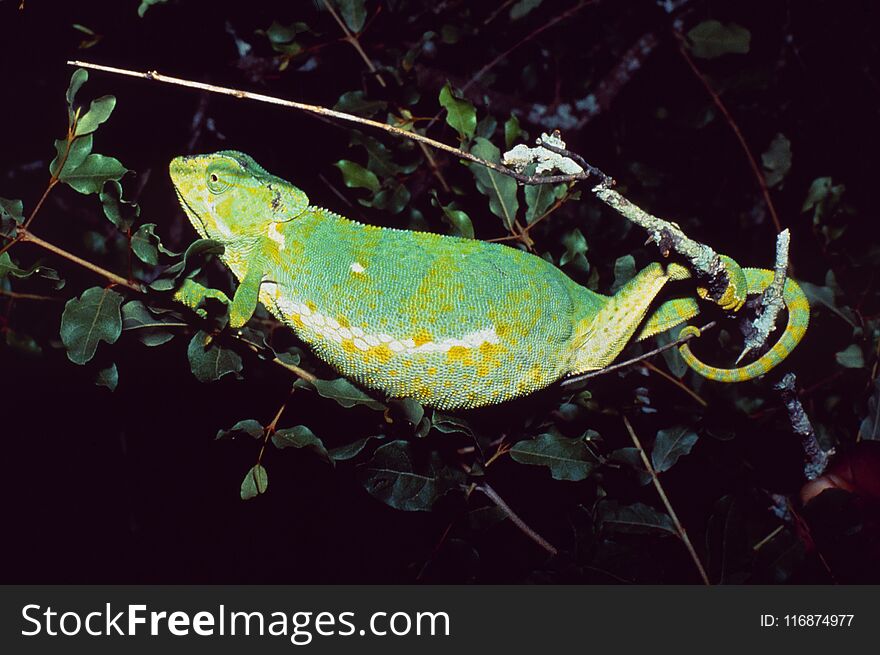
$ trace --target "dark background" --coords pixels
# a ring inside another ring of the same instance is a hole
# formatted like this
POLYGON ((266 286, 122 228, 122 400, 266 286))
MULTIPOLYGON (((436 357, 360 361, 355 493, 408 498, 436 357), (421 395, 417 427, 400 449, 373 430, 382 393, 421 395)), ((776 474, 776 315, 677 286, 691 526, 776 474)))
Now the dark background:
MULTIPOLYGON (((552 481, 546 470, 501 459, 491 470, 492 484, 531 525, 566 553, 553 561, 508 522, 475 533, 462 526, 464 511, 487 503, 446 499, 432 512, 398 512, 363 491, 349 464, 335 469, 303 453, 271 452, 269 494, 247 503, 239 500, 239 484, 259 449, 253 441, 213 442, 216 431, 246 417, 267 422, 287 395, 288 376, 246 358, 246 380, 199 384, 188 371, 185 337, 153 350, 124 337, 112 348, 121 376, 115 393, 92 385, 93 372, 68 362, 57 335, 62 303, 12 303, 0 298, 3 325, 25 326, 43 348, 41 356, 0 348, 1 460, 4 472, 2 582, 287 582, 699 582, 686 553, 674 539, 631 536, 580 540, 598 491, 595 481, 575 483, 552 481)), ((792 230, 792 261, 797 278, 822 286, 832 269, 841 288, 839 303, 854 312, 863 328, 860 333, 826 309, 815 312, 808 337, 782 368, 796 372, 804 403, 825 444, 852 453, 876 372, 877 258, 878 47, 875 2, 695 2, 677 11, 685 30, 708 18, 735 22, 751 30, 751 52, 695 62, 721 94, 756 158, 779 132, 792 142, 793 165, 782 186, 770 192, 783 224, 792 230), (846 186, 844 204, 828 222, 847 230, 829 244, 800 209, 812 179, 825 175, 846 186), (867 364, 860 370, 842 368, 833 356, 853 342, 862 346, 867 364)), ((771 266, 775 231, 743 150, 678 50, 671 19, 654 2, 595 2, 519 46, 469 91, 480 117, 491 112, 501 123, 515 110, 533 139, 543 128, 524 119, 533 103, 571 102, 594 90, 639 38, 652 34, 657 45, 599 115, 565 136, 570 147, 617 179, 627 197, 748 266, 771 266), (530 68, 539 82, 522 81, 530 68)), ((404 91, 379 88, 329 15, 312 2, 170 2, 137 17, 137 2, 20 3, 0 1, 0 74, 3 134, 0 152, 0 196, 24 199, 27 214, 45 187, 53 141, 66 127, 64 95, 75 59, 217 83, 331 107, 344 91, 365 89, 369 97, 396 100, 404 91), (265 37, 254 33, 273 22, 305 21, 317 32, 304 40, 315 49, 281 72, 265 37), (72 23, 86 25, 104 38, 84 51, 72 23), (248 60, 239 58, 230 29, 254 47, 248 60), (313 56, 313 70, 297 70, 313 56)), ((233 148, 250 153, 269 170, 307 190, 313 203, 377 224, 407 226, 409 219, 342 203, 330 186, 350 199, 364 195, 344 188, 333 162, 345 158, 363 162, 363 152, 348 148, 349 128, 292 111, 93 71, 79 101, 111 93, 119 104, 96 136, 95 151, 116 156, 139 176, 126 182, 166 245, 179 250, 194 238, 176 203, 165 167, 178 154, 233 148), (194 117, 200 110, 214 122, 193 131, 194 117)), ((609 450, 631 445, 614 410, 626 411, 646 438, 676 422, 697 425, 702 439, 663 481, 699 552, 712 561, 712 521, 724 496, 735 500, 751 545, 781 524, 767 509, 769 492, 796 497, 803 480, 799 447, 770 379, 732 387, 688 379, 710 404, 702 411, 663 379, 632 373, 608 376, 590 387, 596 405, 566 430, 596 429, 609 450), (656 413, 643 412, 633 396, 646 387, 656 413)), ((422 96, 413 113, 429 117, 438 111, 437 93, 447 79, 460 87, 496 56, 577 3, 545 2, 522 20, 510 21, 505 10, 487 24, 494 3, 367 2, 370 20, 361 41, 369 55, 390 66, 427 31, 458 25, 463 35, 455 45, 438 42, 401 78, 422 96)), ((832 491, 803 510, 809 527, 786 525, 779 552, 760 556, 730 579, 745 582, 879 582, 876 498, 832 491)), ((561 255, 560 234, 583 226, 601 290, 609 290, 615 258, 634 252, 640 266, 659 256, 609 211, 597 212, 585 188, 583 201, 568 204, 539 236, 541 248, 561 255)), ((86 256, 85 230, 112 234, 95 200, 58 187, 34 224, 34 233, 86 256)), ((306 423, 330 445, 345 444, 381 425, 377 413, 302 394, 288 409, 286 424, 306 423)), ((559 390, 476 413, 470 419, 490 432, 516 433, 533 418, 557 410, 559 390)), ((468 172, 453 159, 438 154, 443 171, 465 194, 458 200, 473 218, 478 239, 504 236, 468 172)), ((602 491, 619 501, 659 505, 653 491, 611 471, 601 480, 602 491)), ((424 165, 405 182, 433 230, 446 230, 430 203, 431 173, 424 165)), ((65 262, 46 258, 68 281, 57 295, 64 300, 101 281, 65 262)), ((90 257, 113 270, 124 271, 125 257, 112 249, 90 257)), ((455 144, 455 133, 440 120, 428 135, 455 144)), ((430 446, 448 452, 463 443, 432 434, 430 446)), ((23 244, 13 251, 24 263, 45 255, 23 244)), ((229 281, 216 263, 207 276, 221 286, 229 281)))

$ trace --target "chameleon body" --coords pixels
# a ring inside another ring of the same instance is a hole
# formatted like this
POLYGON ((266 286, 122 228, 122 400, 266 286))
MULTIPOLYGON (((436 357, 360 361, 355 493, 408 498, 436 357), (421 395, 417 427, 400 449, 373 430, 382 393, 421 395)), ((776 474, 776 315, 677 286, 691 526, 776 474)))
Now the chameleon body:
MULTIPOLYGON (((230 304, 230 326, 239 327, 251 317, 258 301, 345 376, 392 397, 413 398, 426 405, 446 409, 482 406, 522 396, 568 376, 608 366, 632 338, 642 339, 682 323, 700 312, 694 297, 672 298, 651 311, 653 300, 668 281, 688 277, 687 270, 677 264, 647 266, 613 296, 601 295, 579 285, 546 260, 509 247, 470 239, 364 225, 311 205, 303 191, 264 170, 249 156, 232 150, 206 155, 177 158, 170 164, 171 177, 182 206, 200 236, 221 241, 226 248, 222 259, 240 282, 230 304)), ((790 318, 782 339, 757 361, 739 369, 717 369, 701 363, 687 348, 681 351, 688 364, 706 377, 732 382, 762 375, 785 358, 804 334, 810 311, 799 286, 788 280, 784 295, 790 318)), ((761 291, 773 276, 769 271, 741 268, 725 257, 731 280, 727 302, 738 309, 747 294, 761 291)), ((224 295, 188 281, 177 296, 193 307, 206 295, 224 295)))

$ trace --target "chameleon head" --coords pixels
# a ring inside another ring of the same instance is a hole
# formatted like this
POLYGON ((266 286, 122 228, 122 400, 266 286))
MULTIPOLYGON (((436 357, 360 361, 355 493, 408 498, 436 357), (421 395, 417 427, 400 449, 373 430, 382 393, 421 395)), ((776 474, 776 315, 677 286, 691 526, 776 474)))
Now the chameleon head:
POLYGON ((182 207, 195 228, 202 237, 224 241, 249 235, 264 234, 271 224, 293 220, 305 211, 309 202, 306 194, 289 183, 268 173, 249 156, 238 151, 221 151, 213 154, 176 157, 170 164, 170 175, 182 207))

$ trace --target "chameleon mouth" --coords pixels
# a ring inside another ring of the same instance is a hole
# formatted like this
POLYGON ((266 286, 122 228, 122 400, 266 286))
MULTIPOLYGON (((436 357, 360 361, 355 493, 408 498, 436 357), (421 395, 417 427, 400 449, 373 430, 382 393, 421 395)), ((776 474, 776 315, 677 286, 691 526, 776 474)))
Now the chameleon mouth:
POLYGON ((187 216, 193 226, 202 238, 208 238, 204 222, 201 216, 192 207, 177 187, 174 187, 175 192, 179 201, 187 216))

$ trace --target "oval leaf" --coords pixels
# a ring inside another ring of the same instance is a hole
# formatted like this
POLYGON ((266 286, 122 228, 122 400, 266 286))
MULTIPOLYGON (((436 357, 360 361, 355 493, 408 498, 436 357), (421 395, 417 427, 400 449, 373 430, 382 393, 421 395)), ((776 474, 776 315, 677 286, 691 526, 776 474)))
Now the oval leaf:
POLYGON ((260 464, 255 464, 248 472, 241 485, 240 494, 242 500, 248 500, 266 492, 268 485, 268 477, 265 468, 260 464))
MULTIPOLYGON (((475 178, 478 190, 489 198, 489 205, 492 212, 503 220, 506 229, 512 231, 519 205, 517 194, 517 183, 513 178, 502 174, 475 163, 467 164, 475 178)), ((489 141, 481 137, 477 137, 471 153, 479 158, 496 163, 500 162, 500 150, 489 141)))
POLYGON ((74 135, 77 137, 93 133, 103 123, 107 121, 116 105, 116 98, 111 95, 106 95, 91 101, 90 108, 84 115, 79 118, 74 135))
POLYGON ((275 446, 280 449, 289 448, 305 448, 313 452, 325 461, 331 464, 334 463, 323 443, 307 426, 299 425, 291 428, 287 428, 276 431, 272 436, 272 441, 275 446))
POLYGON ((380 411, 385 409, 385 405, 374 399, 368 395, 363 391, 344 378, 339 378, 332 380, 315 380, 312 384, 318 394, 323 397, 332 399, 344 407, 348 408, 358 405, 364 405, 371 408, 380 411))
POLYGON ((339 160, 334 165, 342 172, 344 184, 349 188, 364 188, 369 190, 374 194, 378 192, 381 186, 377 176, 373 172, 354 162, 347 160, 339 160))
POLYGON ((469 102, 456 96, 447 82, 441 90, 439 96, 439 102, 447 111, 446 121, 451 127, 457 131, 461 140, 470 140, 474 135, 476 128, 476 111, 473 105, 469 102))
POLYGON ((697 433, 683 425, 658 431, 651 456, 654 469, 659 473, 672 468, 680 457, 689 454, 698 439, 697 433))
POLYGON ((226 375, 231 374, 240 379, 239 374, 243 367, 241 357, 234 351, 219 346, 212 341, 207 347, 208 335, 203 331, 199 331, 193 336, 188 347, 187 353, 193 375, 201 382, 208 382, 217 380, 226 375))
POLYGON ((98 287, 93 287, 83 292, 80 298, 72 298, 66 303, 61 322, 60 336, 67 350, 68 358, 75 363, 83 365, 93 358, 100 340, 112 344, 119 338, 122 328, 122 322, 120 308, 123 297, 115 291, 98 287))
POLYGON ((596 460, 590 452, 582 438, 569 438, 547 434, 543 434, 534 439, 520 441, 511 448, 510 453, 513 460, 523 464, 546 466, 554 479, 561 480, 578 481, 586 479, 592 472, 596 465, 596 460))
POLYGON ((613 501, 607 501, 600 504, 597 514, 597 519, 601 528, 619 532, 642 534, 646 533, 657 532, 669 533, 678 536, 673 521, 669 516, 641 503, 637 503, 627 506, 621 506, 613 501))
POLYGON ((119 181, 128 170, 116 158, 93 153, 87 156, 81 164, 70 171, 66 165, 59 179, 80 193, 86 194, 99 193, 106 181, 111 180, 119 181))
POLYGON ((437 461, 433 458, 421 466, 415 464, 413 450, 409 443, 399 439, 382 446, 376 450, 371 460, 358 468, 358 476, 365 488, 370 494, 393 508, 408 511, 428 511, 441 493, 440 488, 437 461))
POLYGON ((691 50, 695 56, 708 59, 717 57, 727 54, 744 54, 749 52, 750 40, 750 34, 749 30, 734 23, 725 25, 716 20, 705 20, 687 32, 691 50))

